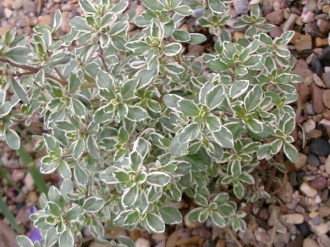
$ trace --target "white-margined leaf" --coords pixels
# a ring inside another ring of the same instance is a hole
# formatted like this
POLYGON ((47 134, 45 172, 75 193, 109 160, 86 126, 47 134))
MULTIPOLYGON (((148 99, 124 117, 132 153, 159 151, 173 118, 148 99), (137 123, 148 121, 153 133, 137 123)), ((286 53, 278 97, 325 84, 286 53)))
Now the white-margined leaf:
POLYGON ((82 118, 86 117, 86 109, 84 105, 80 100, 74 99, 72 100, 72 104, 74 115, 80 118, 82 118))
POLYGON ((247 80, 238 80, 233 83, 230 89, 230 97, 234 99, 238 98, 239 97, 246 92, 246 91, 249 87, 249 81, 247 80))
POLYGON ((144 3, 146 8, 150 9, 152 11, 164 11, 165 9, 165 7, 163 3, 159 0, 145 0, 144 3))
POLYGON ((136 106, 130 106, 126 117, 129 119, 129 120, 138 122, 143 120, 147 118, 149 116, 146 110, 145 111, 142 107, 136 106))
POLYGON ((168 73, 174 75, 179 75, 185 71, 184 67, 178 63, 165 63, 167 64, 163 65, 164 70, 168 73))
POLYGON ((187 126, 180 132, 179 137, 179 141, 185 143, 185 142, 189 142, 197 138, 200 133, 201 127, 201 125, 197 123, 193 123, 187 126))
POLYGON ((12 107, 12 105, 7 101, 8 102, 4 102, 0 107, 0 115, 5 116, 11 111, 12 107))
POLYGON ((137 200, 139 195, 139 189, 136 185, 126 189, 124 192, 122 198, 121 196, 121 201, 124 207, 129 207, 133 205, 137 200))
POLYGON ((172 34, 172 36, 175 41, 182 42, 187 42, 191 40, 190 35, 188 31, 180 29, 176 29, 172 34))
POLYGON ((207 39, 205 35, 198 33, 190 33, 190 41, 187 43, 194 44, 200 44, 206 41, 207 39))
MULTIPOLYGON (((17 47, 19 46, 11 48, 2 54, 5 58, 9 60, 18 64, 26 64, 28 60, 30 57, 31 52, 29 48, 27 47, 17 47)), ((11 79, 14 80, 14 78, 11 79)))
POLYGON ((59 9, 54 13, 53 22, 53 28, 54 30, 58 30, 60 27, 62 23, 62 15, 60 10, 59 9))
POLYGON ((222 14, 226 9, 226 7, 224 3, 220 0, 208 0, 207 3, 208 1, 208 6, 212 12, 213 12, 217 14, 222 14))
POLYGON ((189 6, 185 5, 181 5, 176 7, 175 6, 174 11, 180 15, 184 16, 188 16, 192 14, 193 12, 193 11, 189 6))
POLYGON ((168 94, 163 97, 164 104, 169 108, 175 111, 180 112, 179 100, 180 102, 183 98, 177 95, 173 94, 168 94))
POLYGON ((129 4, 129 0, 119 0, 121 1, 117 1, 116 4, 114 4, 110 11, 115 13, 118 14, 119 14, 125 11, 129 4))
POLYGON ((183 99, 178 102, 178 103, 180 111, 186 116, 195 117, 193 116, 198 116, 200 111, 199 108, 192 100, 183 99))
POLYGON ((254 86, 247 94, 244 99, 244 105, 246 109, 248 112, 253 110, 259 105, 262 100, 263 92, 262 88, 258 85, 256 86, 254 86))
POLYGON ((137 78, 131 78, 133 79, 126 80, 122 85, 120 91, 121 91, 121 95, 124 100, 132 98, 135 94, 136 90, 137 87, 139 82, 137 78))
POLYGON ((91 135, 90 134, 87 138, 86 144, 87 148, 88 151, 91 156, 97 159, 99 158, 100 154, 99 148, 95 137, 91 135))
POLYGON ((19 82, 14 78, 12 76, 11 82, 12 80, 12 86, 14 91, 17 95, 25 104, 29 103, 29 99, 26 91, 21 84, 21 82, 19 82))
POLYGON ((93 213, 97 212, 102 209, 102 208, 104 204, 105 203, 103 199, 98 197, 90 197, 84 202, 83 207, 83 209, 89 212, 93 212, 93 213))
POLYGON ((284 141, 283 150, 285 154, 289 159, 292 163, 297 163, 299 159, 299 154, 297 150, 292 144, 285 142, 284 141))
POLYGON ((66 229, 65 231, 60 234, 59 239, 59 246, 64 247, 74 247, 74 238, 73 234, 70 229, 66 229))
POLYGON ((74 159, 77 160, 79 159, 85 150, 85 143, 84 139, 80 139, 76 140, 76 141, 72 143, 72 154, 74 159))
POLYGON ((224 94, 224 89, 222 85, 217 85, 209 91, 206 95, 206 105, 210 108, 208 109, 212 110, 219 106, 223 101, 225 99, 224 94))
POLYGON ((164 46, 164 52, 166 56, 174 56, 181 52, 182 48, 182 45, 179 43, 171 43, 164 46))
POLYGON ((170 182, 171 178, 171 176, 166 173, 162 172, 150 172, 152 173, 148 173, 146 182, 151 185, 154 186, 159 187, 157 186, 162 187, 166 185, 170 182))
POLYGON ((226 222, 223 216, 218 212, 213 210, 210 215, 213 223, 217 226, 221 228, 224 228, 226 224, 226 222))
POLYGON ((161 207, 160 209, 159 207, 159 212, 162 218, 166 224, 178 224, 182 222, 182 216, 180 212, 177 208, 167 207, 161 207))
POLYGON ((152 232, 157 233, 161 233, 165 231, 165 224, 162 218, 156 214, 154 213, 148 213, 145 219, 146 221, 147 226, 152 232))
POLYGON ((110 30, 109 35, 111 35, 111 36, 119 34, 124 31, 127 31, 129 23, 126 21, 122 21, 124 22, 116 22, 112 27, 110 30))
POLYGON ((20 235, 16 237, 16 240, 19 246, 22 247, 34 247, 33 242, 26 236, 20 235))
POLYGON ((222 126, 220 130, 216 131, 215 131, 211 133, 215 141, 221 146, 225 148, 233 148, 234 144, 234 139, 232 134, 228 128, 224 126, 222 126))
POLYGON ((15 150, 18 150, 20 147, 20 139, 17 133, 15 133, 17 132, 13 130, 9 128, 8 128, 5 133, 5 138, 6 142, 8 145, 10 147, 15 150))
POLYGON ((236 185, 235 183, 233 187, 235 196, 239 199, 242 199, 244 195, 245 191, 244 187, 242 183, 238 182, 236 185))
POLYGON ((80 7, 84 12, 84 13, 88 14, 92 14, 96 13, 96 11, 93 4, 88 0, 80 0, 79 3, 80 7))

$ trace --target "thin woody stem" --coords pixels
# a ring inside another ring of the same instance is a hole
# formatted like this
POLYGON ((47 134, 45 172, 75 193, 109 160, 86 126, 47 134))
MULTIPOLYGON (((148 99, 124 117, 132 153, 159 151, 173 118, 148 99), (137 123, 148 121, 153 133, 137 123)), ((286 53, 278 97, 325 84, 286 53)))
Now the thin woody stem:
MULTIPOLYGON (((21 65, 13 62, 5 58, 0 57, 0 61, 1 61, 10 65, 14 67, 22 69, 28 71, 24 72, 20 73, 20 72, 13 73, 12 75, 19 77, 26 75, 30 75, 38 73, 42 68, 40 67, 37 68, 25 65, 21 65)), ((65 86, 68 84, 64 77, 62 80, 62 78, 60 79, 48 73, 45 73, 45 76, 58 82, 63 86, 65 86)), ((60 74, 59 76, 61 77, 60 74)))
POLYGON ((98 40, 99 50, 99 56, 101 60, 103 66, 106 71, 109 72, 109 70, 104 57, 104 52, 100 42, 100 34, 98 34, 99 42, 98 40))

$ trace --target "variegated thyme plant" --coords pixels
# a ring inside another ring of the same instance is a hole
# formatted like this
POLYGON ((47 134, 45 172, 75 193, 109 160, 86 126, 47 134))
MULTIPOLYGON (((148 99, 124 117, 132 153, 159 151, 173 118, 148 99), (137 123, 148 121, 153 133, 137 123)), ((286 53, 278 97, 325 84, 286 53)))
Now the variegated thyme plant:
MULTIPOLYGON (((61 23, 61 13, 56 11, 52 27, 43 26, 35 27, 33 37, 17 37, 14 30, 7 32, 0 43, 0 137, 13 149, 20 148, 20 137, 15 130, 18 124, 30 125, 36 115, 42 120, 44 133, 36 148, 46 150, 47 155, 42 158, 40 170, 45 174, 58 172, 62 178, 60 188, 51 187, 47 195, 41 195, 39 209, 31 218, 41 233, 43 241, 34 243, 26 237, 18 236, 18 242, 22 247, 53 246, 68 247, 79 246, 88 232, 96 238, 107 239, 105 230, 115 226, 146 229, 151 232, 163 232, 166 224, 179 224, 183 219, 177 206, 184 194, 197 205, 188 212, 188 220, 203 222, 209 219, 218 227, 231 227, 236 231, 246 229, 245 214, 240 208, 241 202, 252 203, 270 196, 264 187, 265 179, 260 174, 260 166, 266 167, 266 180, 273 168, 282 170, 284 158, 296 163, 299 154, 292 144, 294 140, 290 133, 295 129, 295 113, 290 104, 297 100, 295 84, 301 79, 291 73, 293 62, 287 46, 294 32, 287 32, 274 40, 266 33, 272 28, 261 15, 259 5, 251 5, 249 14, 234 19, 230 14, 231 1, 211 0, 207 1, 187 0, 144 0, 144 11, 137 16, 135 6, 129 6, 129 0, 79 0, 84 16, 72 18, 72 32, 62 37, 57 34, 61 23), (202 44, 203 42, 214 43, 213 51, 199 56, 186 52, 187 44, 202 44), (189 32, 179 27, 191 14, 205 34, 189 32), (141 30, 133 35, 127 30, 132 22, 141 30), (240 38, 232 39, 235 29, 243 32, 240 38)), ((118 237, 117 246, 134 246, 130 240, 118 237)))

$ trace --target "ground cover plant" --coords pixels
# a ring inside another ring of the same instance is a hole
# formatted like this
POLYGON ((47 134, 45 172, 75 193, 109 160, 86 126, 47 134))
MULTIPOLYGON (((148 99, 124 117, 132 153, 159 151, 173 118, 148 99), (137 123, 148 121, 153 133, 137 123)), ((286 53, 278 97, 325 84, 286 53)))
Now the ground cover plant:
MULTIPOLYGON (((33 137, 39 140, 35 150, 46 149, 47 155, 42 158, 40 171, 46 174, 58 172, 62 179, 60 187, 50 186, 48 193, 41 196, 39 210, 30 217, 42 235, 41 242, 33 242, 26 236, 16 238, 21 247, 52 246, 69 247, 82 244, 86 232, 98 239, 104 239, 105 230, 115 226, 146 229, 150 232, 163 232, 166 224, 179 224, 183 219, 175 203, 182 201, 182 196, 191 198, 195 205, 186 216, 191 221, 206 222, 209 218, 216 227, 245 231, 247 214, 240 208, 241 204, 272 200, 264 181, 278 179, 275 171, 285 172, 284 159, 295 162, 299 159, 291 134, 295 127, 295 110, 289 105, 298 99, 294 83, 300 82, 300 77, 290 73, 294 64, 287 46, 293 36, 293 32, 283 33, 281 37, 273 39, 266 33, 272 28, 261 15, 258 4, 251 5, 249 14, 233 19, 230 13, 230 1, 213 0, 200 2, 192 0, 144 0, 144 12, 136 16, 137 6, 129 6, 130 1, 102 0, 98 1, 80 0, 80 6, 85 15, 71 19, 72 31, 63 37, 57 33, 61 23, 61 13, 56 11, 52 27, 43 26, 35 27, 33 37, 16 36, 14 28, 3 36, 0 45, 1 90, 0 95, 0 136, 12 149, 19 149, 21 138, 16 131, 19 124, 30 125, 36 115, 43 123, 44 135, 33 137), (203 44, 209 38, 214 44, 212 51, 201 56, 185 52, 188 44, 203 44), (201 26, 201 32, 193 33, 180 28, 185 18, 192 15, 199 17, 196 25, 201 26), (130 23, 135 23, 142 31, 129 36, 130 23), (243 30, 242 37, 233 39, 230 30, 243 30)), ((120 246, 135 246, 129 239, 118 237, 115 241, 120 246)))

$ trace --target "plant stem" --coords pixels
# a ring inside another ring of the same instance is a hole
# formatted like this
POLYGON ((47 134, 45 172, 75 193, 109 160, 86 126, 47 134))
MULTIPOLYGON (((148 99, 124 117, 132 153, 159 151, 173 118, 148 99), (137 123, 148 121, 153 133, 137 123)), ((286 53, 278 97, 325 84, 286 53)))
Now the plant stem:
POLYGON ((98 39, 99 51, 99 56, 101 60, 103 66, 106 72, 109 72, 109 70, 104 57, 104 52, 100 42, 100 34, 99 32, 98 37, 99 41, 98 39))
POLYGON ((243 247, 237 239, 233 232, 230 228, 227 227, 226 230, 226 232, 230 235, 231 239, 235 242, 238 247, 243 247))
MULTIPOLYGON (((1 62, 6 63, 16 68, 20 68, 21 69, 26 70, 26 72, 21 72, 23 73, 17 72, 13 74, 12 75, 20 77, 26 75, 30 75, 38 73, 42 68, 42 67, 35 68, 30 66, 22 65, 15 63, 5 58, 1 57, 0 56, 0 61, 3 61, 1 62)), ((58 82, 63 86, 65 86, 68 84, 65 79, 63 80, 56 77, 48 73, 45 73, 45 76, 58 82)))

